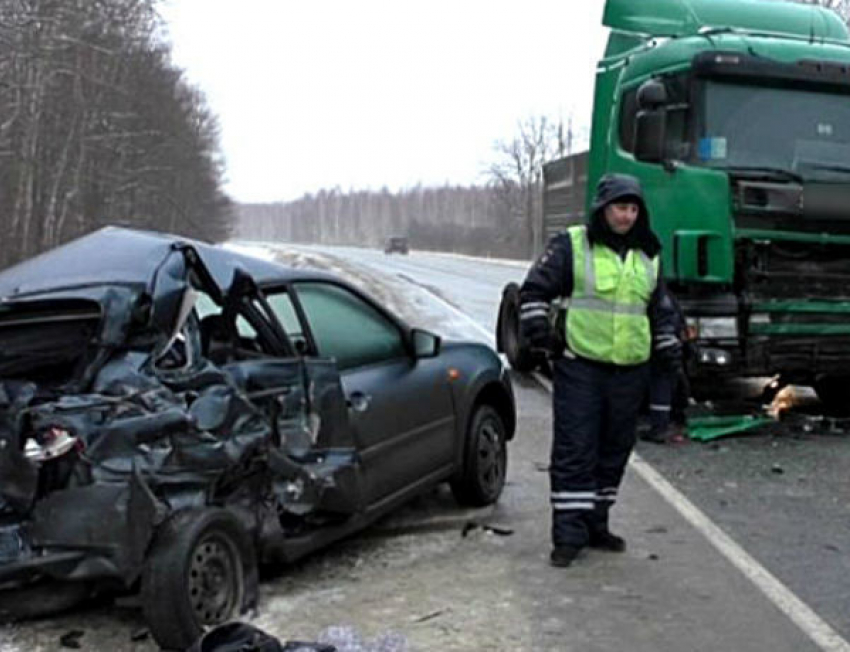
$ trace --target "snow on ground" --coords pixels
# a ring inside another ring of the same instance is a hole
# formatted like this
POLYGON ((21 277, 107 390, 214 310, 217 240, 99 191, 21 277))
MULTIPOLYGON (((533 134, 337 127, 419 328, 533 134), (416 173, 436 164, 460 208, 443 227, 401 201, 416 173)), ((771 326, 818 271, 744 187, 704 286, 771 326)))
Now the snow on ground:
MULTIPOLYGON (((273 260, 294 268, 318 270, 334 274, 362 290, 400 317, 411 326, 427 329, 447 339, 473 340, 494 346, 493 336, 488 331, 434 290, 418 285, 410 279, 393 274, 382 276, 371 269, 348 260, 322 252, 291 248, 281 244, 241 243, 229 243, 225 246, 236 251, 268 260, 273 260)), ((499 262, 489 258, 487 262, 499 262)))

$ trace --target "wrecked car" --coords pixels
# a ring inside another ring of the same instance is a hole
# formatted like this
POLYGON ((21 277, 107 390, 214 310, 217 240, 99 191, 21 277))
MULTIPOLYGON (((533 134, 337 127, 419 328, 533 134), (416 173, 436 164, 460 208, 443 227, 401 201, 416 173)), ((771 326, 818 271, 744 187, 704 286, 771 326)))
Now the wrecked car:
POLYGON ((236 617, 256 601, 259 566, 290 562, 361 528, 418 494, 447 480, 460 503, 483 506, 497 500, 505 482, 507 447, 515 429, 515 406, 509 378, 493 350, 478 344, 443 341, 433 333, 410 327, 353 286, 325 273, 292 269, 213 246, 156 233, 108 227, 0 272, 0 610, 8 619, 56 609, 95 592, 137 592, 151 633, 161 647, 185 649, 208 627, 236 617))

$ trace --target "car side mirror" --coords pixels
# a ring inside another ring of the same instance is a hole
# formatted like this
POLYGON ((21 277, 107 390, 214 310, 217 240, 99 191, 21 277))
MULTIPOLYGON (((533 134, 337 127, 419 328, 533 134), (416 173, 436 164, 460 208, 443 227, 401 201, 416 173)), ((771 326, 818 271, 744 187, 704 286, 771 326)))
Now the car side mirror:
POLYGON ((422 329, 414 328, 411 332, 411 338, 413 353, 415 359, 436 357, 440 351, 441 337, 422 329))

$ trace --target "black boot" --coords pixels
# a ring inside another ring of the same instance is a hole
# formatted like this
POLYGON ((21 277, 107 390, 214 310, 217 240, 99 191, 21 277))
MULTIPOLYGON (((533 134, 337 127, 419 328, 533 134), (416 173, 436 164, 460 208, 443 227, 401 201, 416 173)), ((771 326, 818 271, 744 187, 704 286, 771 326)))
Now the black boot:
POLYGON ((589 546, 592 548, 613 552, 623 552, 626 548, 626 541, 621 537, 614 534, 607 530, 594 531, 590 533, 589 546))
POLYGON ((551 552, 550 557, 550 562, 552 566, 559 567, 569 567, 580 552, 580 548, 573 546, 563 545, 561 546, 555 546, 551 552))

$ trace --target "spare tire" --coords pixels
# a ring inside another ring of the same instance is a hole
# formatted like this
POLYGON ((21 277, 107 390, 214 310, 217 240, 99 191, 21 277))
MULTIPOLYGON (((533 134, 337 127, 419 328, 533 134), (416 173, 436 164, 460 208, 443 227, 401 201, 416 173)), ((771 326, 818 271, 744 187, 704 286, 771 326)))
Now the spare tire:
POLYGON ((509 283, 503 290, 499 311, 497 338, 498 347, 500 351, 504 352, 511 367, 520 372, 527 372, 533 370, 539 362, 538 358, 531 352, 524 341, 520 327, 519 313, 520 305, 519 286, 515 283, 509 283))

